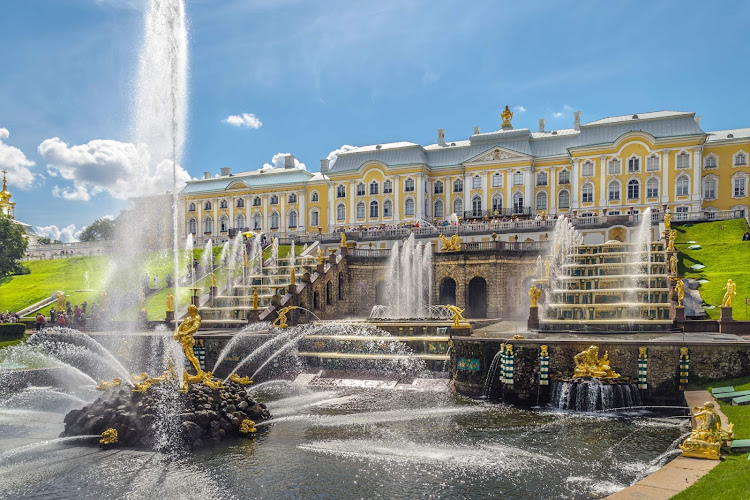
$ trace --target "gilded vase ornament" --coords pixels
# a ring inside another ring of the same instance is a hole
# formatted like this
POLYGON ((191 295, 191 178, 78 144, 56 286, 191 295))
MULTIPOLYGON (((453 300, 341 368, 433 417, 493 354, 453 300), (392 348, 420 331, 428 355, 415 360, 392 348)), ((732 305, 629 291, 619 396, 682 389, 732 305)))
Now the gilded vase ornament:
POLYGON ((678 307, 682 307, 682 303, 684 299, 685 295, 684 290, 684 284, 682 279, 678 279, 676 282, 675 287, 677 294, 678 300, 678 304, 677 302, 678 307))
POLYGON ((530 307, 538 307, 538 301, 542 294, 541 290, 534 285, 532 285, 528 292, 528 293, 530 300, 530 307))
POLYGON ((501 116, 502 120, 501 128, 506 129, 513 129, 511 122, 514 113, 510 110, 508 105, 506 105, 504 110, 501 112, 501 116))
POLYGON ((174 312, 174 296, 170 293, 167 294, 166 303, 166 308, 167 312, 174 312))
POLYGON ((105 445, 109 445, 118 443, 118 433, 116 429, 112 428, 108 428, 101 434, 101 438, 99 443, 105 445))
POLYGON ((736 283, 734 283, 732 279, 728 279, 726 286, 722 289, 727 291, 726 292, 723 298, 721 306, 724 307, 732 307, 733 299, 736 294, 736 283))
POLYGON ((720 460, 720 452, 722 444, 733 439, 734 435, 732 423, 727 430, 722 429, 720 416, 716 410, 713 402, 707 402, 701 407, 694 407, 694 418, 696 426, 689 436, 679 447, 683 450, 682 455, 688 457, 720 460))
POLYGON ((191 304, 188 308, 188 316, 177 328, 174 334, 174 339, 178 340, 183 347, 186 356, 193 366, 198 374, 202 373, 199 363, 193 352, 193 347, 195 344, 194 333, 197 332, 201 324, 201 318, 195 305, 191 304))
POLYGON ((601 359, 599 359, 599 348, 596 346, 591 346, 587 349, 579 353, 574 356, 575 368, 573 378, 592 378, 605 379, 618 378, 621 376, 612 370, 610 366, 607 351, 601 359))

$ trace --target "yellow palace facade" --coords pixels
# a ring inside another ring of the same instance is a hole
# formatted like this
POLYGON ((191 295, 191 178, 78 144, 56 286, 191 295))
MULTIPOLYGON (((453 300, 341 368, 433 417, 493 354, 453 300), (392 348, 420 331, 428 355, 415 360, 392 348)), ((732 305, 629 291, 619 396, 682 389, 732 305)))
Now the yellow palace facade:
POLYGON ((192 232, 197 239, 223 240, 244 229, 284 235, 330 232, 340 228, 389 226, 419 220, 439 224, 454 214, 463 220, 497 218, 532 218, 541 213, 578 217, 639 213, 649 207, 655 210, 671 209, 678 221, 682 213, 706 211, 738 210, 747 215, 750 174, 750 128, 705 132, 694 113, 665 111, 611 117, 582 124, 576 112, 572 129, 546 130, 542 119, 536 132, 511 127, 512 113, 506 108, 500 130, 483 133, 476 127, 468 139, 449 141, 440 128, 436 143, 424 146, 409 141, 362 146, 338 155, 333 163, 322 159, 320 172, 312 173, 295 167, 294 157, 287 157, 285 167, 232 174, 230 169, 222 169, 221 174, 190 182, 180 194, 184 236, 192 232))

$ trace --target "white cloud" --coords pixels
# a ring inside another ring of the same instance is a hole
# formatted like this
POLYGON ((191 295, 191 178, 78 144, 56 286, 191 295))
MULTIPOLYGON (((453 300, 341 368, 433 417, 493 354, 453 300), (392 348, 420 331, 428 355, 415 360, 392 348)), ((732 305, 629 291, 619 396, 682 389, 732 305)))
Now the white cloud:
POLYGON ((327 156, 327 158, 330 162, 328 167, 332 167, 337 159, 339 154, 347 152, 358 148, 355 146, 347 145, 343 145, 337 149, 330 152, 327 156))
MULTIPOLYGON (((160 194, 173 189, 172 160, 163 160, 156 165, 151 165, 151 156, 146 146, 110 140, 93 140, 86 144, 70 146, 55 136, 44 141, 38 147, 39 152, 47 163, 47 169, 49 174, 71 182, 73 186, 65 187, 54 186, 52 194, 66 199, 88 201, 91 196, 100 193, 106 193, 115 198, 123 199, 136 195, 147 195, 160 194)), ((182 167, 178 166, 177 176, 178 188, 190 180, 190 176, 182 167)))
POLYGON ((223 122, 236 127, 243 127, 247 128, 258 129, 262 126, 262 122, 255 114, 249 113, 244 113, 241 115, 231 115, 224 119, 223 122))
POLYGON ((553 115, 554 118, 560 118, 564 117, 564 113, 560 112, 554 112, 553 115))
POLYGON ((55 225, 45 226, 44 227, 38 226, 36 228, 36 233, 43 237, 49 238, 52 240, 59 240, 65 243, 73 242, 77 242, 82 231, 82 229, 77 231, 74 223, 61 229, 55 225))
MULTIPOLYGON (((285 164, 285 157, 290 153, 278 153, 273 156, 271 163, 265 163, 261 169, 264 170, 275 168, 284 168, 285 164)), ((294 160, 295 168, 299 168, 305 170, 306 168, 305 164, 300 162, 296 157, 294 160)))
POLYGON ((422 76, 422 82, 423 86, 427 86, 431 85, 435 83, 439 80, 439 75, 438 75, 431 71, 426 71, 422 76))
POLYGON ((570 114, 574 109, 572 106, 566 104, 562 106, 562 110, 561 111, 553 112, 552 116, 557 119, 566 117, 566 116, 570 114))
POLYGON ((524 106, 518 105, 516 106, 514 106, 513 110, 516 112, 523 113, 527 111, 527 110, 524 106))
POLYGON ((3 141, 8 139, 11 136, 7 128, 0 128, 0 170, 7 170, 7 180, 8 184, 24 189, 29 189, 33 183, 35 176, 30 169, 35 163, 27 158, 21 150, 15 147, 7 145, 3 141))

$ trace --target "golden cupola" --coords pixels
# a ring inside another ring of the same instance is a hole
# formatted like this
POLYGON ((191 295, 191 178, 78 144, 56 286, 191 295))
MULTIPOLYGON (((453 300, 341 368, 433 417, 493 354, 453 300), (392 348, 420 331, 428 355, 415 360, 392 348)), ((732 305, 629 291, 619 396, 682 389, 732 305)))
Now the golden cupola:
POLYGON ((14 218, 13 208, 15 203, 10 201, 12 196, 12 194, 8 191, 7 186, 7 181, 6 176, 7 172, 3 169, 3 187, 1 192, 0 190, 0 211, 6 215, 14 218))

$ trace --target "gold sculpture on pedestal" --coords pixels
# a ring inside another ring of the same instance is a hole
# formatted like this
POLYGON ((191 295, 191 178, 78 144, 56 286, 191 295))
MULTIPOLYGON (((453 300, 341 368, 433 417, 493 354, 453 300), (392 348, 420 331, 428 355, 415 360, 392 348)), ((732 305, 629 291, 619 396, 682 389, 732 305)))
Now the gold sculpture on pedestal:
POLYGON ((452 313, 453 327, 457 328, 461 326, 471 326, 468 322, 462 315, 465 309, 462 309, 454 305, 443 305, 442 307, 446 309, 452 313))
POLYGON ((665 231, 665 235, 667 239, 668 244, 667 249, 668 252, 674 252, 675 250, 675 246, 674 248, 675 241, 677 234, 677 230, 668 230, 670 231, 665 231))
POLYGON ((179 341, 183 348, 186 356, 193 366, 198 374, 202 372, 200 365, 193 352, 193 348, 195 341, 193 335, 200 328, 201 322, 201 318, 195 305, 191 304, 188 308, 188 317, 176 328, 174 335, 174 339, 179 341))
POLYGON ((253 296, 253 309, 258 309, 258 304, 259 300, 258 291, 257 289, 254 289, 253 296))
POLYGON ((461 241, 457 234, 452 235, 449 240, 444 234, 440 234, 438 238, 442 245, 441 252, 455 252, 460 251, 461 241))
POLYGON ((664 224, 665 228, 665 232, 671 230, 671 221, 672 217, 671 213, 669 209, 668 208, 665 212, 663 219, 664 224))
POLYGON ((114 378, 111 382, 109 382, 102 380, 96 387, 97 390, 104 391, 108 390, 112 388, 120 386, 122 382, 122 378, 116 377, 118 378, 114 378))
POLYGON ((118 443, 118 433, 116 429, 112 428, 108 428, 100 435, 102 436, 99 442, 100 444, 107 445, 114 444, 118 443))
POLYGON ((323 263, 324 253, 321 247, 319 247, 317 253, 317 265, 322 265, 323 263))
POLYGON ((287 319, 287 313, 292 310, 298 308, 295 306, 288 306, 283 308, 278 311, 278 316, 271 325, 280 328, 288 328, 287 319))
POLYGON ((510 110, 508 105, 506 105, 504 110, 501 112, 501 116, 502 120, 501 128, 506 129, 512 129, 511 121, 513 117, 513 112, 510 110))
POLYGON ((728 431, 722 430, 720 416, 714 407, 714 402, 707 402, 701 407, 694 407, 695 412, 693 416, 696 422, 697 426, 690 435, 680 446, 683 456, 689 457, 719 460, 722 443, 732 439, 734 437, 733 426, 731 423, 728 431))
POLYGON ((340 245, 342 248, 346 247, 346 237, 344 232, 342 230, 341 234, 341 238, 340 245))
POLYGON ((295 270, 293 267, 290 272, 290 283, 291 285, 295 285, 296 283, 296 275, 295 270))
POLYGON ((58 310, 59 311, 65 311, 65 296, 64 292, 60 291, 59 290, 56 294, 56 299, 58 310))
POLYGON ((678 265, 678 261, 677 254, 673 253, 670 257, 668 262, 669 266, 669 272, 670 274, 675 276, 677 275, 678 265))
POLYGON ((169 312, 174 312, 174 296, 170 293, 167 294, 166 303, 166 311, 169 312))
POLYGON ((541 296, 542 292, 541 290, 534 285, 532 285, 528 292, 528 293, 530 300, 530 307, 538 307, 538 301, 541 296))
POLYGON ((213 273, 209 273, 209 275, 211 278, 211 285, 214 289, 215 288, 217 287, 217 283, 215 273, 211 272, 213 273))
POLYGON ((575 367, 574 374, 574 378, 596 378, 603 379, 618 378, 621 376, 612 370, 609 364, 608 355, 606 351, 603 357, 599 360, 599 348, 596 346, 591 346, 586 350, 579 353, 574 356, 575 367))
POLYGON ((682 303, 684 299, 685 294, 684 291, 684 284, 682 279, 677 279, 679 280, 676 280, 675 288, 677 293, 678 301, 677 307, 682 307, 682 303))
POLYGON ((723 298, 721 306, 724 307, 732 307, 733 299, 736 294, 736 283, 734 283, 732 279, 728 279, 726 286, 722 289, 727 291, 726 292, 723 298))

